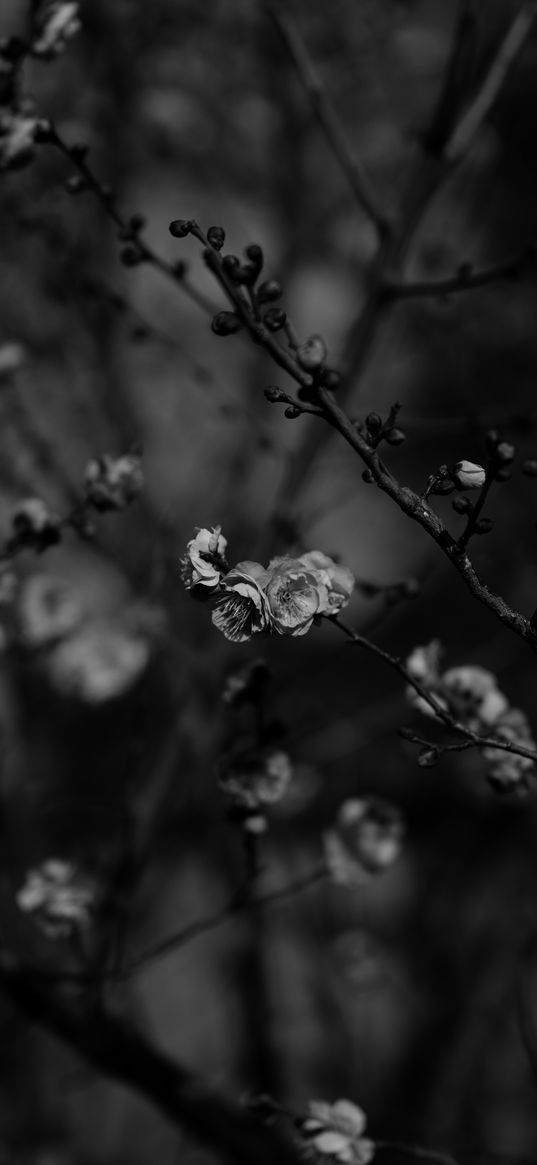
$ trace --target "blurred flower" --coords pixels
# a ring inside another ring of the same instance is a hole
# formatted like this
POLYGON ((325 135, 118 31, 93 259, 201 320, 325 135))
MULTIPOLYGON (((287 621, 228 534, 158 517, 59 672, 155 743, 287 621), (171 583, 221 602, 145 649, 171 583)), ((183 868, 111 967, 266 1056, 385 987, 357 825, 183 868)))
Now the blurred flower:
POLYGON ((266 683, 269 678, 269 670, 266 663, 263 659, 256 659, 247 663, 244 667, 236 669, 226 678, 221 695, 223 703, 231 707, 257 698, 260 690, 266 683))
POLYGON ((404 832, 404 825, 401 815, 397 809, 380 798, 369 797, 361 799, 349 799, 342 804, 338 812, 334 827, 324 835, 325 857, 330 875, 335 882, 344 885, 359 884, 370 875, 382 872, 395 862, 401 851, 404 832))
POLYGON ((450 475, 453 482, 460 490, 475 489, 481 488, 484 484, 486 479, 486 471, 482 466, 466 460, 462 460, 455 464, 452 468, 450 475))
POLYGON ((33 56, 44 58, 52 58, 60 54, 66 46, 66 42, 78 32, 81 26, 79 18, 79 3, 75 0, 45 0, 38 9, 36 25, 36 38, 32 41, 31 50, 33 56))
POLYGON ((37 923, 45 934, 51 939, 68 937, 77 930, 84 929, 89 923, 96 892, 92 884, 78 872, 73 864, 55 859, 45 861, 38 869, 28 871, 24 884, 16 895, 16 903, 22 912, 34 915, 37 923))
MULTIPOLYGON (((432 693, 443 708, 447 711, 447 706, 438 693, 438 687, 440 676, 439 666, 442 650, 440 640, 433 640, 428 645, 416 647, 406 661, 406 668, 413 678, 432 693)), ((408 701, 413 708, 425 715, 435 718, 437 714, 430 703, 410 685, 406 689, 406 696, 408 701)))
POLYGON ((315 615, 321 614, 329 609, 328 587, 323 580, 321 572, 305 565, 301 559, 283 557, 272 560, 269 564, 269 577, 266 587, 266 593, 270 608, 271 626, 280 634, 303 635, 310 629, 315 615))
POLYGON ((374 1154, 374 1143, 363 1136, 367 1123, 365 1113, 356 1105, 347 1099, 341 1099, 332 1104, 315 1100, 309 1102, 309 1114, 300 1125, 302 1134, 307 1138, 307 1142, 319 1153, 345 1165, 368 1165, 374 1154))
POLYGON ((326 359, 327 353, 326 345, 322 337, 318 335, 313 335, 300 344, 296 350, 296 357, 302 368, 308 371, 314 371, 321 367, 326 359))
POLYGON ((327 608, 322 613, 335 615, 346 606, 355 586, 355 579, 352 573, 348 568, 337 563, 321 551, 311 551, 300 556, 299 561, 309 569, 313 569, 318 572, 328 593, 327 608))
POLYGON ((450 669, 442 675, 441 682, 451 711, 467 725, 478 732, 482 727, 493 725, 508 708, 508 701, 497 685, 497 679, 492 673, 478 666, 468 665, 450 669))
POLYGON ((10 377, 24 365, 26 358, 26 351, 22 344, 15 342, 8 342, 0 345, 0 378, 8 379, 10 377))
POLYGON ((57 515, 50 511, 45 502, 39 498, 28 498, 18 503, 12 513, 12 524, 13 532, 11 543, 17 546, 26 546, 41 552, 60 540, 61 523, 57 515))
POLYGON ((37 118, 19 110, 4 109, 0 113, 0 171, 15 169, 21 168, 31 162, 35 154, 36 133, 40 124, 37 118))
POLYGON ((267 747, 237 753, 226 758, 222 762, 219 777, 219 786, 231 803, 232 814, 246 828, 253 832, 261 832, 267 827, 263 811, 266 806, 275 804, 283 798, 291 781, 293 770, 289 755, 283 750, 267 747))
POLYGON ((144 484, 140 457, 136 454, 125 454, 117 459, 105 454, 100 457, 91 460, 86 467, 85 476, 85 496, 87 504, 102 512, 114 510, 123 510, 139 496, 144 484))
POLYGON ((62 642, 51 653, 48 664, 50 678, 60 691, 90 704, 101 704, 125 694, 138 680, 148 665, 150 654, 150 643, 147 636, 128 627, 103 618, 92 620, 62 642))
POLYGON ((83 621, 84 613, 82 603, 71 585, 61 578, 46 574, 33 574, 22 584, 17 603, 17 615, 22 643, 29 648, 41 648, 61 639, 70 634, 83 621))
POLYGON ((187 542, 187 550, 180 562, 180 568, 181 578, 187 590, 197 587, 206 588, 208 592, 215 590, 219 585, 222 575, 227 569, 225 554, 227 541, 221 533, 221 526, 210 529, 202 528, 198 530, 195 538, 187 542))
MULTIPOLYGON (((491 747, 482 749, 482 754, 488 765, 487 776, 493 788, 499 792, 509 792, 516 788, 525 789, 527 785, 527 774, 534 766, 534 762, 529 758, 491 747)), ((503 739, 530 749, 537 749, 527 718, 521 709, 509 708, 494 726, 494 734, 503 739)))
POLYGON ((213 624, 232 642, 243 642, 251 638, 252 634, 265 630, 270 624, 270 610, 268 600, 263 588, 268 580, 268 573, 259 563, 246 561, 237 564, 221 581, 221 592, 217 598, 212 617, 213 624))

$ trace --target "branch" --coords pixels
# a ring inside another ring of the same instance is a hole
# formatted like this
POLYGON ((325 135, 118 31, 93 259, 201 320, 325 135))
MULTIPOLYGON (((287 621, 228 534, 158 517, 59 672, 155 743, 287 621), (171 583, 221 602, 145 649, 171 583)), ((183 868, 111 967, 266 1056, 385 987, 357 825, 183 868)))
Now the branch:
POLYGON ((515 18, 502 43, 476 96, 454 130, 444 150, 444 157, 450 165, 457 164, 467 152, 479 128, 495 103, 503 86, 507 76, 524 46, 537 16, 537 0, 529 0, 523 6, 515 18))
POLYGON ((293 63, 307 95, 313 112, 358 204, 376 228, 380 238, 390 233, 390 222, 380 205, 361 162, 351 147, 332 103, 326 92, 304 42, 293 22, 278 3, 267 2, 265 6, 268 16, 273 22, 293 63))
POLYGON ((410 282, 395 279, 385 278, 384 287, 387 294, 394 299, 435 298, 470 291, 495 282, 516 279, 535 263, 537 256, 533 246, 527 246, 517 254, 482 269, 474 269, 471 264, 463 263, 455 273, 432 280, 423 279, 410 282))
POLYGON ((150 1102, 176 1127, 186 1131, 233 1165, 274 1165, 274 1159, 284 1165, 299 1165, 299 1158, 292 1145, 275 1129, 261 1128, 249 1112, 232 1100, 206 1085, 201 1079, 151 1045, 142 1034, 129 1027, 118 1017, 104 1011, 86 1009, 82 1003, 39 984, 32 975, 4 962, 0 967, 0 988, 29 1021, 36 1023, 63 1041, 98 1071, 134 1089, 150 1102))

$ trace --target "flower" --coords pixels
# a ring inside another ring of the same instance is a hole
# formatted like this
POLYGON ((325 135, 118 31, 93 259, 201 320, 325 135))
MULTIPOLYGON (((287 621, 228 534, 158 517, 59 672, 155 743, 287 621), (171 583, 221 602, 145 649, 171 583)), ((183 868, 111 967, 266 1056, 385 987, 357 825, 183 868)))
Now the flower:
POLYGON ((90 704, 99 705, 123 695, 136 683, 148 665, 150 654, 150 643, 147 635, 104 618, 96 618, 89 622, 57 646, 50 655, 48 665, 50 678, 55 686, 63 693, 90 704))
POLYGON ((266 747, 229 755, 222 761, 218 784, 231 803, 230 816, 251 833, 263 833, 267 826, 264 808, 281 800, 285 794, 291 781, 293 769, 289 756, 285 751, 270 747, 266 747))
POLYGON ((182 580, 187 590, 202 586, 208 591, 216 590, 220 582, 222 575, 227 569, 225 553, 227 541, 221 533, 221 527, 217 526, 211 529, 199 528, 195 537, 187 543, 187 550, 180 562, 180 571, 182 580))
POLYGON ((264 659, 256 659, 246 663, 243 667, 236 669, 227 676, 221 694, 222 702, 229 707, 235 707, 242 703, 255 702, 269 678, 269 669, 264 659))
POLYGON ((459 490, 476 489, 480 488, 484 485, 486 478, 486 470, 480 465, 466 460, 462 460, 455 464, 452 468, 450 472, 451 479, 459 490))
POLYGON ((271 625, 279 634, 303 635, 310 629, 314 616, 321 614, 329 609, 329 593, 321 572, 305 565, 300 558, 281 557, 271 561, 268 568, 270 576, 265 589, 270 609, 271 625))
POLYGON ((126 454, 116 459, 104 453, 101 457, 90 460, 85 470, 85 496, 87 504, 102 512, 124 509, 137 498, 143 488, 144 482, 140 458, 137 454, 126 454))
POLYGON ((296 355, 301 367, 308 371, 315 371, 321 367, 326 359, 327 353, 326 345, 322 337, 318 335, 312 335, 299 345, 296 351, 296 355))
POLYGON ((95 890, 88 880, 82 876, 71 863, 56 859, 48 859, 39 868, 28 871, 24 884, 16 895, 16 903, 21 911, 35 915, 38 925, 49 938, 61 938, 68 937, 78 929, 84 929, 89 924, 95 897, 95 890))
POLYGON ((450 669, 442 675, 441 680, 451 711, 467 725, 477 731, 482 727, 494 725, 508 708, 508 702, 504 694, 498 689, 496 677, 490 672, 478 666, 467 665, 450 669))
POLYGON ((32 56, 48 59, 55 57, 62 52, 68 40, 77 33, 81 26, 79 18, 79 3, 75 0, 45 0, 38 17, 37 26, 37 34, 31 45, 32 56))
POLYGON ((367 1165, 374 1155, 374 1143, 363 1136, 367 1123, 365 1113, 356 1105, 347 1099, 340 1099, 332 1104, 316 1100, 309 1101, 309 1115, 300 1123, 301 1132, 311 1146, 319 1153, 345 1165, 367 1165))
POLYGON ((35 154, 35 148, 36 134, 39 128, 39 120, 21 110, 3 109, 0 115, 0 171, 4 171, 21 168, 31 162, 35 154))
MULTIPOLYGON (((447 711, 447 706, 444 700, 438 695, 438 687, 440 679, 440 671, 439 667, 442 650, 440 641, 435 639, 427 645, 414 648, 406 662, 406 668, 410 675, 424 687, 431 690, 440 705, 447 711)), ((411 706, 416 710, 428 716, 435 718, 437 714, 430 703, 413 688, 410 684, 406 689, 406 696, 411 706)))
POLYGON ((270 575, 258 562, 244 561, 235 566, 221 581, 221 592, 218 596, 212 615, 212 622, 232 642, 243 642, 249 640, 253 634, 269 628, 271 615, 268 598, 263 589, 270 575))
POLYGON ((51 512, 45 502, 39 498, 27 498, 17 504, 12 514, 12 523, 13 533, 9 545, 18 547, 25 546, 32 548, 39 552, 58 542, 60 538, 60 520, 57 515, 51 512))
POLYGON ((311 551, 300 556, 299 561, 305 565, 308 569, 312 569, 318 572, 328 593, 328 608, 320 613, 327 614, 338 614, 347 604, 355 586, 355 577, 348 568, 337 563, 321 551, 311 551))
POLYGON ((28 648, 42 648, 62 639, 80 625, 84 617, 84 611, 81 601, 70 584, 60 577, 41 573, 32 575, 23 584, 18 598, 17 616, 23 645, 28 648))
POLYGON ((330 875, 335 882, 344 885, 359 884, 370 875, 382 872, 395 862, 401 851, 404 828, 402 817, 397 809, 380 798, 367 797, 360 799, 349 799, 342 804, 338 812, 334 826, 324 837, 325 857, 330 875))
POLYGON ((5 343, 0 345, 0 380, 7 380, 13 376, 24 364, 26 360, 26 351, 23 345, 14 341, 5 343))
MULTIPOLYGON (((526 789, 528 771, 534 767, 534 762, 529 758, 492 747, 482 749, 483 758, 488 762, 487 778, 497 792, 510 792, 515 788, 526 789)), ((494 727, 495 735, 512 743, 532 749, 536 747, 527 718, 522 710, 510 707, 494 727)))

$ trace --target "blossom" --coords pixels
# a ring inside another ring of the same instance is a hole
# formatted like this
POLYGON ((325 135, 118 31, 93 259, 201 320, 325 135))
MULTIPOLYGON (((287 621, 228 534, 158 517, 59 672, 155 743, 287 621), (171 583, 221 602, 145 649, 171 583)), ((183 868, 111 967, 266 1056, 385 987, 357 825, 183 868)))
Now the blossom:
POLYGON ((245 642, 255 633, 265 630, 269 627, 271 616, 268 597, 265 593, 264 587, 269 577, 268 573, 258 562, 244 561, 236 565, 221 581, 221 593, 217 596, 211 622, 232 642, 245 642))
POLYGON ((291 780, 293 771, 291 761, 287 752, 270 746, 232 754, 222 761, 219 777, 219 784, 221 789, 231 802, 231 816, 250 832, 261 833, 266 829, 265 807, 281 800, 287 791, 291 780))
POLYGON ((300 556, 299 561, 309 569, 315 570, 321 577, 322 581, 328 592, 327 608, 320 613, 327 614, 338 614, 347 604, 355 586, 355 577, 348 568, 337 563, 321 551, 311 551, 300 556))
POLYGON ((269 670, 264 659, 256 659, 247 662, 244 666, 233 671, 227 676, 222 690, 221 699, 229 708, 250 701, 255 701, 269 678, 269 670))
POLYGON ((486 470, 480 465, 466 460, 462 460, 455 464, 452 468, 450 475, 453 482, 460 490, 475 489, 481 488, 484 484, 486 479, 486 470))
POLYGON ((43 58, 53 58, 62 52, 68 40, 77 33, 81 25, 79 18, 79 3, 75 0, 45 0, 38 15, 37 28, 37 34, 31 45, 32 56, 43 58))
POLYGON ((490 672, 478 666, 467 665, 450 669, 442 675, 441 682, 452 712, 466 724, 478 731, 481 727, 494 725, 508 708, 508 701, 504 694, 499 690, 496 677, 490 672))
MULTIPOLYGON (((440 678, 440 660, 442 652, 440 641, 435 639, 427 645, 414 648, 406 662, 406 668, 410 675, 425 688, 433 692, 438 703, 447 711, 447 706, 445 702, 439 695, 437 690, 440 678)), ((410 685, 406 688, 406 695, 409 702, 414 709, 432 718, 438 716, 431 704, 410 685)))
POLYGON ((314 617, 321 614, 329 609, 329 592, 321 572, 304 564, 300 558, 280 557, 269 562, 269 578, 265 589, 270 608, 271 626, 280 634, 303 635, 310 629, 314 617))
MULTIPOLYGON (((487 747, 482 750, 482 754, 487 763, 487 776, 493 788, 499 792, 509 792, 518 787, 525 790, 528 771, 533 768, 534 762, 529 758, 492 747, 487 747)), ((498 737, 510 742, 531 749, 537 748, 527 719, 522 709, 508 708, 508 710, 494 726, 494 734, 498 737)))
POLYGON ((16 896, 16 903, 21 911, 34 915, 39 926, 49 938, 57 938, 68 937, 78 929, 84 929, 89 924, 95 896, 94 888, 89 881, 80 874, 72 863, 56 859, 48 859, 39 868, 28 871, 25 881, 16 896))
POLYGON ((8 379, 24 365, 26 358, 26 352, 24 346, 16 341, 4 343, 0 345, 0 379, 8 379))
POLYGON ((133 687, 148 665, 150 654, 150 644, 148 636, 129 627, 104 618, 96 618, 87 623, 57 646, 52 652, 48 661, 49 676, 55 686, 63 693, 93 705, 100 705, 123 695, 133 687))
POLYGON ((322 337, 318 335, 312 335, 299 345, 296 351, 296 355, 301 367, 308 371, 315 371, 321 367, 326 359, 327 353, 326 345, 322 337))
POLYGON ((84 611, 81 601, 69 583, 57 576, 40 573, 30 576, 24 583, 20 591, 17 607, 17 615, 22 643, 29 648, 42 648, 62 639, 78 627, 84 617, 84 611))
POLYGON ((29 163, 35 155, 35 149, 36 135, 39 129, 40 123, 36 117, 30 115, 22 110, 5 109, 0 112, 0 171, 4 171, 21 168, 29 163))
POLYGON ((85 496, 87 504, 102 512, 125 509, 141 492, 144 482, 140 458, 137 454, 125 454, 117 459, 105 454, 89 461, 85 473, 85 496))
POLYGON ((216 590, 220 582, 222 575, 227 569, 225 554, 227 541, 221 533, 221 527, 217 526, 211 529, 199 528, 195 537, 187 543, 187 550, 180 562, 180 573, 186 589, 201 587, 205 588, 208 592, 216 590))
POLYGON ((17 504, 12 514, 12 524, 13 532, 11 543, 17 546, 27 546, 41 552, 59 541, 61 525, 58 516, 49 510, 48 506, 42 499, 33 497, 22 500, 17 504))
POLYGON ((336 883, 350 885, 362 882, 370 875, 382 872, 395 862, 401 851, 404 827, 400 813, 394 806, 375 796, 359 799, 350 799, 341 804, 334 826, 324 837, 325 856, 329 872, 336 883))
POLYGON ((367 1165, 374 1155, 374 1143, 363 1136, 367 1123, 365 1113, 356 1105, 347 1099, 339 1099, 333 1105, 324 1101, 312 1100, 308 1104, 309 1114, 300 1124, 302 1135, 306 1137, 309 1144, 319 1153, 345 1165, 367 1165))

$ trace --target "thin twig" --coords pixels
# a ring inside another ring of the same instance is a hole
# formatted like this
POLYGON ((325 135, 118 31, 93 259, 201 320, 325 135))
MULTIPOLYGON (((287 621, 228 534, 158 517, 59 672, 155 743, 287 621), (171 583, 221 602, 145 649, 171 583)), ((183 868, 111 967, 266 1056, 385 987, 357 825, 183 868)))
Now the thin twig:
POLYGON ((457 272, 433 280, 423 279, 408 281, 386 278, 384 284, 386 294, 396 299, 435 298, 471 291, 492 283, 515 279, 522 275, 529 267, 534 265, 536 258, 535 249, 531 246, 527 246, 518 254, 481 269, 475 269, 469 264, 462 264, 457 272))

